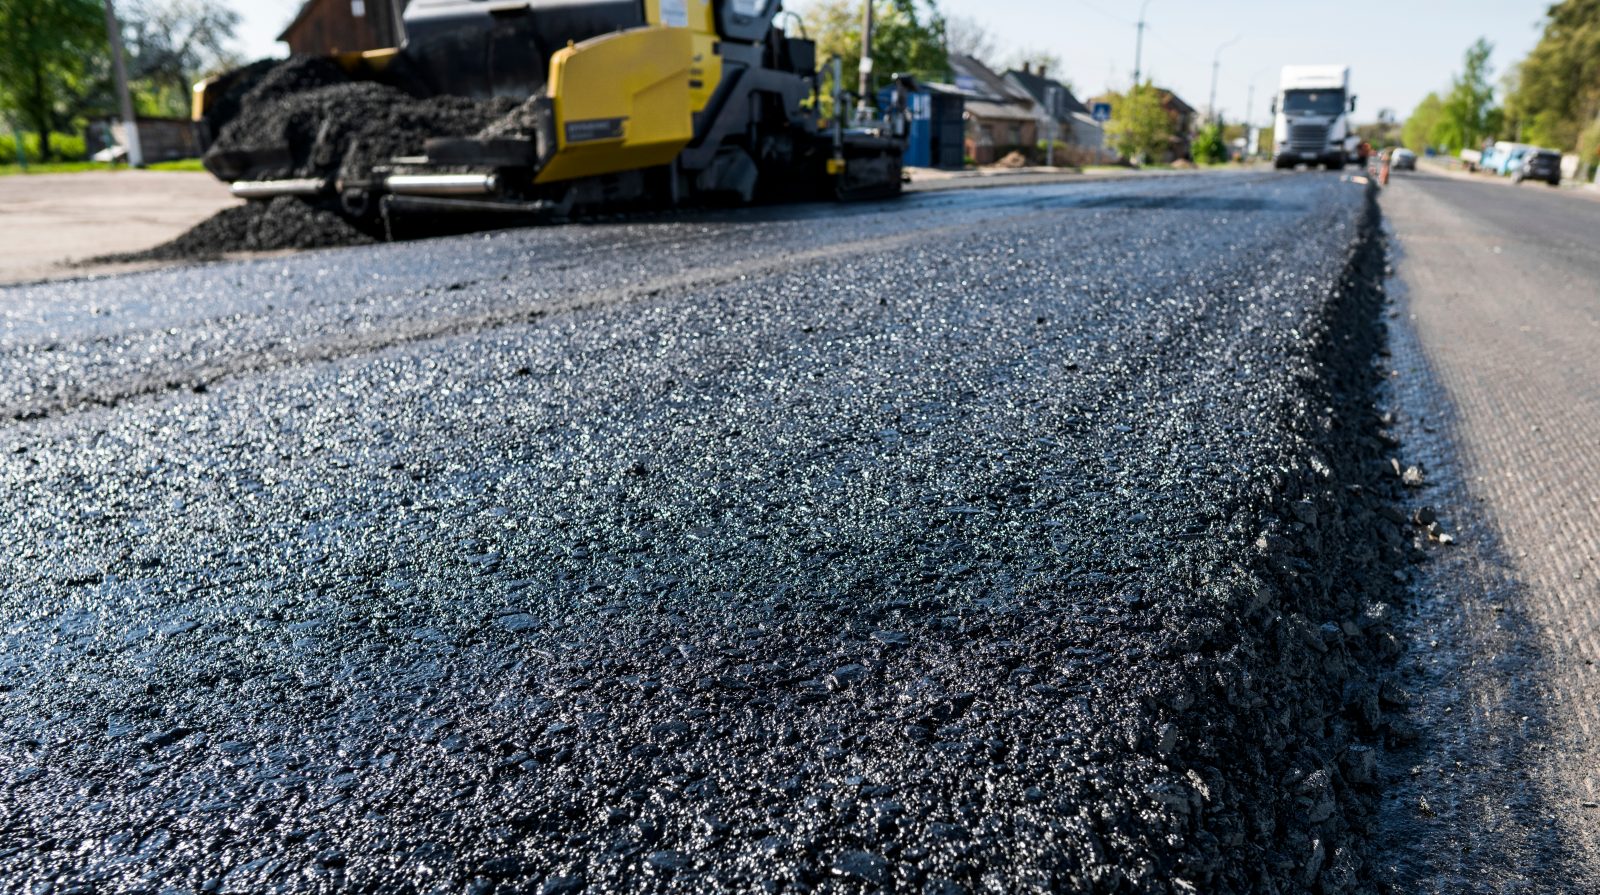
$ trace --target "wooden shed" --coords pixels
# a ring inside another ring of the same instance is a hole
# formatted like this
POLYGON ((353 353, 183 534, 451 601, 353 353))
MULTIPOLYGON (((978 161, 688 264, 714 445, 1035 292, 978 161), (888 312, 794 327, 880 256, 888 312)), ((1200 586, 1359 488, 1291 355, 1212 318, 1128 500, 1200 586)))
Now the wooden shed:
POLYGON ((363 51, 398 46, 403 39, 402 16, 406 4, 405 0, 307 0, 294 19, 278 37, 288 45, 292 54, 322 55, 337 52, 363 51))
MULTIPOLYGON (((159 162, 198 157, 202 153, 193 122, 185 118, 138 116, 137 128, 142 156, 146 162, 159 162)), ((85 129, 85 144, 90 156, 113 146, 125 147, 129 144, 125 125, 120 119, 92 120, 85 129)))

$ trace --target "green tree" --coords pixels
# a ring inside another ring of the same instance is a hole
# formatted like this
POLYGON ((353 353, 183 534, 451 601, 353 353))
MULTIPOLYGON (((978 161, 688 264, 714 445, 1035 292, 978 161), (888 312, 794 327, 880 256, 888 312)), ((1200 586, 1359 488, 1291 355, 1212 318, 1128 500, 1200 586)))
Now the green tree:
POLYGON ((1224 142, 1222 125, 1215 123, 1208 123, 1201 128, 1191 143, 1191 153, 1195 162, 1202 164, 1219 164, 1227 160, 1227 148, 1224 142))
POLYGON ((1434 145, 1434 136, 1438 129, 1442 113, 1443 103, 1437 93, 1429 93, 1419 104, 1408 119, 1402 129, 1402 144, 1419 154, 1423 154, 1429 146, 1434 145))
MULTIPOLYGON (((946 21, 933 0, 874 0, 873 83, 882 87, 894 74, 908 74, 931 80, 947 78, 946 21)), ((807 7, 803 16, 807 34, 816 41, 819 66, 835 54, 842 59, 847 89, 854 90, 861 53, 861 4, 856 0, 824 0, 807 7)))
POLYGON ((1514 121, 1521 124, 1523 139, 1551 147, 1572 148, 1585 127, 1600 118, 1600 0, 1564 0, 1549 6, 1541 39, 1528 56, 1517 66, 1515 90, 1508 101, 1514 121))
POLYGON ((1160 92, 1148 83, 1134 87, 1129 93, 1112 96, 1113 118, 1106 124, 1105 134, 1113 148, 1124 157, 1141 164, 1151 159, 1163 159, 1170 146, 1175 127, 1173 119, 1164 106, 1160 92))
POLYGON ((40 155, 47 159, 55 155, 50 138, 52 131, 66 124, 77 97, 88 91, 87 81, 109 52, 103 10, 96 0, 0 0, 0 107, 15 115, 39 136, 40 155))
POLYGON ((1402 127, 1396 118, 1393 109, 1379 109, 1376 122, 1356 126, 1356 135, 1375 149, 1381 149, 1402 144, 1402 127))
POLYGON ((1526 113, 1522 106, 1520 93, 1521 62, 1511 66, 1500 79, 1499 93, 1502 99, 1500 110, 1502 117, 1501 128, 1498 135, 1503 139, 1520 140, 1525 123, 1526 113))
POLYGON ((1493 47, 1486 39, 1480 38, 1466 53, 1463 72, 1453 80, 1450 92, 1443 100, 1438 123, 1433 135, 1434 141, 1452 153, 1468 147, 1476 148, 1486 136, 1492 137, 1498 132, 1502 118, 1498 110, 1493 107, 1494 91, 1490 81, 1491 70, 1488 63, 1493 47))
POLYGON ((994 59, 1001 46, 998 40, 983 23, 974 18, 965 16, 950 16, 945 19, 946 48, 949 53, 961 54, 985 61, 994 59))
POLYGON ((237 66, 240 61, 226 46, 234 36, 241 18, 238 12, 215 3, 198 0, 145 0, 128 9, 124 17, 124 40, 129 58, 129 72, 142 112, 178 116, 188 115, 192 84, 206 75, 237 66))
POLYGON ((1600 164, 1600 120, 1596 120, 1583 129, 1577 139, 1577 152, 1580 158, 1581 171, 1579 179, 1592 179, 1596 166, 1600 164))

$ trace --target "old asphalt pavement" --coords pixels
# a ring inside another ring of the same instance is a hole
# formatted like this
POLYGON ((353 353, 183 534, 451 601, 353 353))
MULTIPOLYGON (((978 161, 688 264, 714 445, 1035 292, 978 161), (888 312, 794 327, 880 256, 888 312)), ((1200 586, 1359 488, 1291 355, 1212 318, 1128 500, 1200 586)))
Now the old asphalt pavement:
POLYGON ((1383 212, 1393 234, 1396 396, 1400 417, 1395 428, 1429 469, 1412 502, 1438 512, 1458 544, 1420 580, 1411 677, 1417 712, 1432 719, 1433 735, 1396 760, 1397 776, 1409 784, 1391 788, 1387 838, 1408 844, 1393 863, 1406 892, 1597 891, 1600 880, 1580 866, 1560 871, 1553 853, 1574 852, 1591 869, 1600 853, 1600 721, 1600 454, 1600 203, 1532 184, 1517 186, 1421 173, 1397 176, 1383 197, 1383 212))

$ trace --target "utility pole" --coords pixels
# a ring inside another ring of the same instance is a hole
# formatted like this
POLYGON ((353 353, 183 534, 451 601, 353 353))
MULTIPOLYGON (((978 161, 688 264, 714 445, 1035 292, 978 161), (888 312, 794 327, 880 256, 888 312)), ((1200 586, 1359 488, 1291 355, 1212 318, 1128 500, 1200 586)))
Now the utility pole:
POLYGON ((1147 26, 1146 21, 1146 13, 1150 0, 1144 0, 1137 25, 1136 52, 1134 71, 1134 88, 1139 87, 1142 70, 1142 41, 1144 32, 1147 26))
POLYGON ((1059 88, 1052 85, 1046 88, 1046 117, 1049 124, 1049 135, 1047 145, 1047 167, 1054 167, 1053 156, 1054 144, 1057 138, 1059 124, 1055 115, 1059 102, 1059 88))
POLYGON ((873 64, 872 51, 872 44, 874 24, 873 15, 873 0, 865 0, 862 24, 862 35, 861 56, 859 66, 859 82, 857 116, 858 123, 863 123, 870 117, 869 108, 869 98, 871 94, 873 64))
POLYGON ((1252 123, 1255 82, 1253 77, 1249 84, 1244 124, 1244 138, 1246 145, 1243 156, 1247 160, 1259 153, 1259 139, 1256 135, 1256 131, 1252 123))
POLYGON ((1217 82, 1220 64, 1219 58, 1214 57, 1210 91, 1209 94, 1207 108, 1207 116, 1209 121, 1214 124, 1216 122, 1215 103, 1216 86, 1217 82))
POLYGON ((1220 56, 1223 50, 1239 41, 1243 37, 1240 35, 1226 42, 1218 47, 1214 55, 1210 94, 1207 109, 1209 118, 1212 124, 1216 124, 1218 120, 1215 109, 1215 102, 1217 82, 1220 65, 1220 56))
POLYGON ((1248 81, 1249 87, 1247 98, 1245 120, 1247 141, 1251 140, 1252 136, 1256 137, 1256 141, 1250 144, 1259 152, 1259 137, 1260 129, 1253 125, 1254 97, 1257 81, 1269 69, 1262 68, 1251 74, 1248 81))
POLYGON ((114 10, 113 0, 104 0, 109 42, 112 54, 114 80, 119 99, 121 116, 124 124, 124 133, 127 144, 128 164, 136 169, 144 167, 141 144, 138 136, 137 123, 128 86, 124 57, 124 51, 120 26, 114 10))

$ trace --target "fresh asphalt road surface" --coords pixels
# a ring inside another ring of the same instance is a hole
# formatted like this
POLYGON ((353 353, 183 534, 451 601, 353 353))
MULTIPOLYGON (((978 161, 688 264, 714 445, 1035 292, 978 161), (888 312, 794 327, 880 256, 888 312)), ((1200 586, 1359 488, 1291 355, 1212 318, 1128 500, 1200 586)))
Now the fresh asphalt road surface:
MULTIPOLYGON (((1519 187, 1418 173, 1396 177, 1381 204, 1396 241, 1397 306, 1408 322, 1400 353, 1414 354, 1420 378, 1432 382, 1438 398, 1429 420, 1448 443, 1438 459, 1444 492, 1429 498, 1453 522, 1476 523, 1448 574, 1434 583, 1452 602, 1441 626, 1420 636, 1437 646, 1425 663, 1449 670, 1456 721, 1450 737, 1463 746, 1457 761, 1424 762, 1427 777, 1435 777, 1466 829, 1483 831, 1482 839, 1516 839, 1554 824, 1554 836, 1581 845, 1591 867, 1600 853, 1600 537, 1600 204, 1530 183, 1519 187), (1546 809, 1537 812, 1518 804, 1529 789, 1546 791, 1546 809), (1479 642, 1467 664, 1452 656, 1452 643, 1479 642)), ((1409 833, 1437 855, 1469 855, 1474 839, 1423 825, 1409 833)), ((1521 871, 1475 855, 1461 858, 1465 878, 1521 871)))
POLYGON ((1246 173, 920 195, 893 202, 531 230, 0 290, 0 875, 5 891, 247 892, 964 891, 1356 892, 1383 885, 1382 844, 1364 835, 1383 802, 1382 749, 1418 740, 1391 683, 1406 571, 1417 557, 1373 406, 1382 311, 1367 189, 1329 174, 1246 173))

